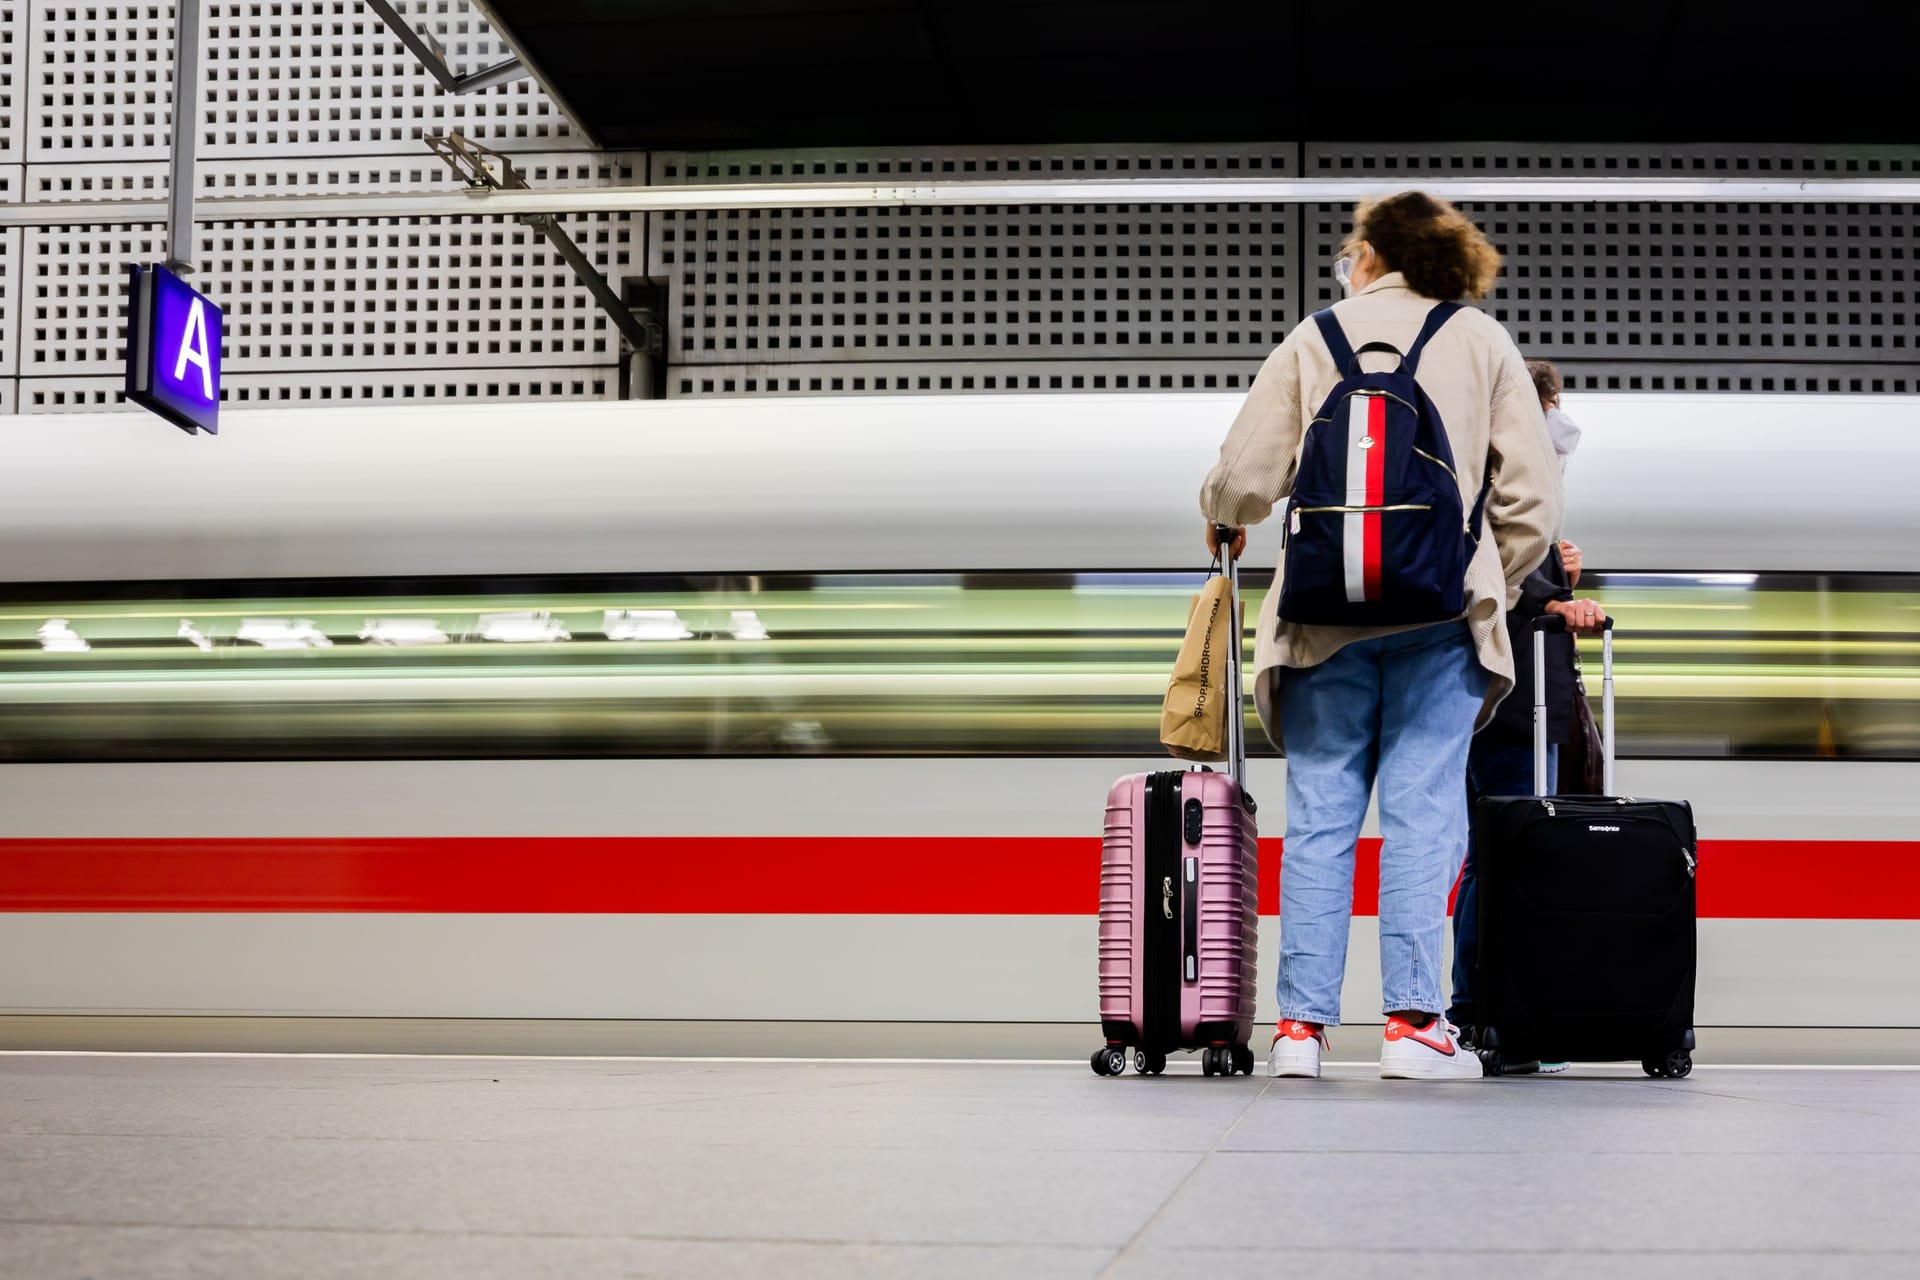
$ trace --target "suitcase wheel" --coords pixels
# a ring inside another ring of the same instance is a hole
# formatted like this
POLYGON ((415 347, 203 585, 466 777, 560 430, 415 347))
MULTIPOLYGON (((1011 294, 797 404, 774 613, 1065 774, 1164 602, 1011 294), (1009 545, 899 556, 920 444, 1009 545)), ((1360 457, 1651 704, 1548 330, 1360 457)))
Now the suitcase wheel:
POLYGON ((1477 1051, 1477 1055, 1480 1059, 1485 1077, 1499 1077, 1504 1075, 1506 1065, 1503 1052, 1493 1048, 1482 1048, 1477 1051))
POLYGON ((1134 1066, 1137 1073, 1144 1075, 1159 1075, 1164 1071, 1167 1060, 1164 1053, 1147 1051, 1143 1049, 1136 1049, 1134 1056, 1134 1066))
POLYGON ((1243 1070, 1251 1074, 1252 1059, 1251 1050, 1244 1046, 1217 1045, 1206 1048, 1202 1054, 1202 1069, 1205 1076, 1229 1076, 1243 1070), (1245 1055, 1243 1065, 1242 1051, 1245 1055))
POLYGON ((1243 1074, 1251 1076, 1254 1070, 1255 1062, 1255 1057, 1250 1045, 1242 1044, 1233 1048, 1232 1057, 1234 1067, 1243 1074))
POLYGON ((1689 1075, 1693 1065, 1690 1052, 1685 1049, 1675 1049, 1663 1055, 1648 1057, 1642 1061, 1643 1070, 1649 1077, 1679 1079, 1689 1075))
POLYGON ((1124 1046, 1107 1046, 1094 1051, 1091 1060, 1091 1066, 1094 1074, 1104 1076, 1118 1076, 1125 1072, 1127 1060, 1124 1046))

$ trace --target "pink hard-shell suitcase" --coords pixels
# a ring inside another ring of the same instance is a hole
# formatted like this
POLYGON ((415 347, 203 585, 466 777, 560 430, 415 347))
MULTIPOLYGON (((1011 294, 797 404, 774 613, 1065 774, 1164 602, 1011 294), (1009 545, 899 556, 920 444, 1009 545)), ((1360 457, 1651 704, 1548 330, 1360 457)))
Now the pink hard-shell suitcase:
MULTIPOLYGON (((1113 784, 1106 805, 1099 925, 1099 999, 1105 1044, 1091 1056, 1095 1074, 1122 1075, 1130 1047, 1137 1072, 1159 1075, 1169 1052, 1201 1050, 1204 1074, 1252 1073, 1255 1058, 1249 1045, 1255 1014, 1257 899, 1257 834, 1254 803, 1245 790, 1245 741, 1239 644, 1228 654, 1228 773, 1205 768, 1129 775, 1113 784)), ((1226 565, 1239 612, 1238 568, 1229 558, 1226 565)))

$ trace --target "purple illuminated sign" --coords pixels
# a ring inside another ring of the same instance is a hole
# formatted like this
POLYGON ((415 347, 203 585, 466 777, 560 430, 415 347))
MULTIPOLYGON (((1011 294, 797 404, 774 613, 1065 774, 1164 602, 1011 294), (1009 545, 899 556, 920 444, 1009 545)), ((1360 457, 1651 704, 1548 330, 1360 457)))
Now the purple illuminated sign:
POLYGON ((219 307, 161 265, 133 269, 125 396, 191 433, 201 429, 217 434, 219 405, 222 314, 219 307))

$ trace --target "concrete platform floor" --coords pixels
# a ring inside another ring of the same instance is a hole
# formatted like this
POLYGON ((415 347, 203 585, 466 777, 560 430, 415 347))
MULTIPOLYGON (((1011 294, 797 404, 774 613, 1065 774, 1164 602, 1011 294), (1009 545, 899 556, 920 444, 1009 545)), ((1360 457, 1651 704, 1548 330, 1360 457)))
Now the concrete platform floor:
POLYGON ((1920 1187, 1920 1071, 1703 1067, 1685 1082, 1651 1081, 1621 1068, 1441 1086, 1380 1081, 1369 1064, 1333 1068, 1322 1081, 1204 1080, 1189 1060, 1160 1079, 1095 1079, 1083 1064, 1015 1063, 13 1055, 0 1057, 0 1275, 26 1277, 670 1277, 1129 1276, 1706 1277, 1911 1276, 1920 1187))

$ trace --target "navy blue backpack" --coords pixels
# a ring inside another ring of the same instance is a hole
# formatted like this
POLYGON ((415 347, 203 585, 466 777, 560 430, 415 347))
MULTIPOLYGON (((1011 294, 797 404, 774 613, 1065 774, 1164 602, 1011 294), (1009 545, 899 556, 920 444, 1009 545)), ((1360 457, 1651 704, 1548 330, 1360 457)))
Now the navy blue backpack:
POLYGON ((1466 608, 1465 573, 1477 546, 1491 476, 1490 467, 1469 519, 1463 514, 1453 455, 1439 412, 1414 378, 1425 345, 1461 307, 1448 302, 1432 308, 1415 342, 1404 355, 1387 343, 1368 342, 1355 354, 1330 308, 1313 315, 1342 378, 1306 429, 1284 533, 1285 570, 1278 610, 1283 621, 1321 625, 1384 626, 1430 623, 1461 617, 1466 608), (1394 371, 1362 372, 1359 355, 1387 351, 1400 359, 1394 371))

